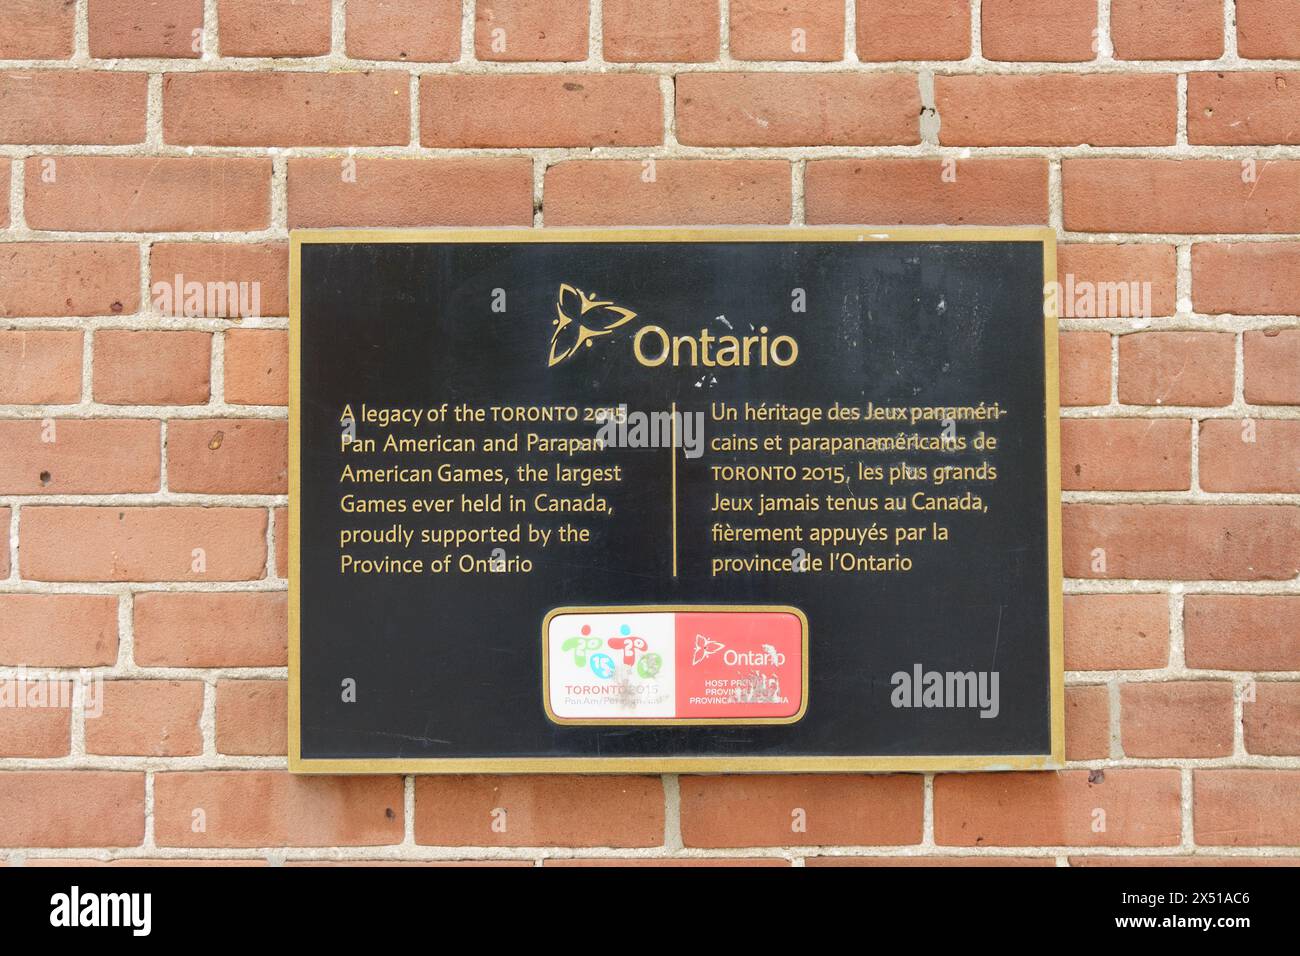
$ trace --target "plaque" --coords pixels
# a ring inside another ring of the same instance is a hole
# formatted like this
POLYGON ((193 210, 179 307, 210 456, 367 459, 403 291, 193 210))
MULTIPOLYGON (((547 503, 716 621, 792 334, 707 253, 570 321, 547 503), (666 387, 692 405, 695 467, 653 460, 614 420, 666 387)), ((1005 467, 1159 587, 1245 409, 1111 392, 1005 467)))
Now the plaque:
POLYGON ((307 230, 291 233, 290 769, 301 772, 655 772, 1039 769, 1063 764, 1063 691, 1054 233, 1044 228, 307 230))

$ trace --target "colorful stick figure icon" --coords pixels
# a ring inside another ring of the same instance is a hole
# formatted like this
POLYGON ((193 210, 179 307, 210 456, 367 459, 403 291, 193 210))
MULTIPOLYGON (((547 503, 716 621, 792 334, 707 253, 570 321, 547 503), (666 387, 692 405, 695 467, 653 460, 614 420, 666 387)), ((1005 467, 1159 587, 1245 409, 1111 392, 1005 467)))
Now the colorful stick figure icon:
POLYGON ((631 636, 630 627, 626 624, 621 626, 619 630, 621 636, 609 639, 608 644, 610 648, 623 651, 623 664, 630 666, 635 663, 637 652, 646 650, 648 645, 644 638, 631 636))
POLYGON ((574 663, 578 668, 586 665, 588 652, 602 648, 602 642, 599 638, 591 637, 591 626, 583 625, 581 629, 581 637, 572 637, 564 641, 561 647, 561 651, 572 651, 574 656, 574 663))

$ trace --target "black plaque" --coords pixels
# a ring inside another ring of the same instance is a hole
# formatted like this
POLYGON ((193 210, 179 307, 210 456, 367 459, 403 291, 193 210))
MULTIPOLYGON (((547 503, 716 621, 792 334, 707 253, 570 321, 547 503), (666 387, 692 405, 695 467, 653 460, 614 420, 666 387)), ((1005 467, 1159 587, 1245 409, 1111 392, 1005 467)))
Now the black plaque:
POLYGON ((1044 283, 1055 277, 1054 235, 1047 229, 904 229, 883 233, 843 229, 309 231, 292 234, 290 768, 306 772, 852 770, 1054 767, 1063 760, 1055 314, 1044 283))

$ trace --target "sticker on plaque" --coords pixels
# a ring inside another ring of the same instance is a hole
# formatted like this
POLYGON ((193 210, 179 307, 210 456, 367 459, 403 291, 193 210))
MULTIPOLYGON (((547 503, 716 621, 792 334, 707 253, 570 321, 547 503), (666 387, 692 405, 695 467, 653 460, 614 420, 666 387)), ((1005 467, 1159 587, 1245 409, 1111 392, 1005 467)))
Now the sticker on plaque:
POLYGON ((560 724, 699 724, 793 723, 802 717, 807 705, 807 628, 805 616, 795 608, 722 608, 685 606, 657 608, 560 608, 548 614, 544 623, 544 703, 549 718, 560 724))

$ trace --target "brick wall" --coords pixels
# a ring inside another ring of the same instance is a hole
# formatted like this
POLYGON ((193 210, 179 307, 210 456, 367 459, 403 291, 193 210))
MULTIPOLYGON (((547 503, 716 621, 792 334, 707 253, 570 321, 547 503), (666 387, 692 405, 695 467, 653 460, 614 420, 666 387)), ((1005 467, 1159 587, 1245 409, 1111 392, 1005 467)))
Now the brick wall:
POLYGON ((0 675, 76 690, 61 706, 0 708, 0 858, 31 865, 50 858, 280 860, 746 859, 812 865, 857 858, 1071 865, 1141 860, 1296 862, 1300 854, 1300 237, 1300 3, 1290 0, 211 0, 0 0, 0 530, 0 675), (285 771, 287 229, 298 227, 693 223, 1049 224, 1059 232, 1064 283, 1148 283, 1145 296, 1097 309, 1071 299, 1061 324, 1068 770, 1044 774, 665 777, 294 778, 285 771), (214 303, 168 307, 154 286, 180 274, 189 282, 258 282, 260 314, 228 319, 214 303), (104 678, 100 717, 85 714, 83 671, 104 678))

